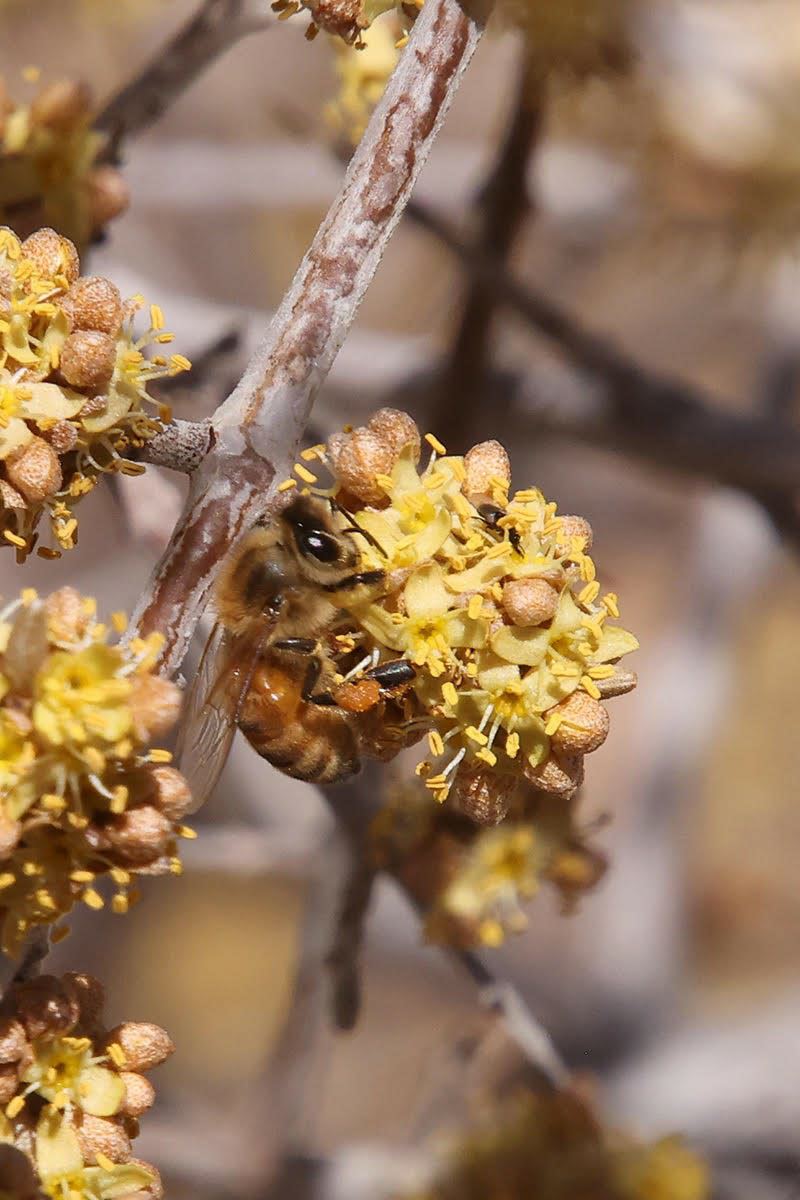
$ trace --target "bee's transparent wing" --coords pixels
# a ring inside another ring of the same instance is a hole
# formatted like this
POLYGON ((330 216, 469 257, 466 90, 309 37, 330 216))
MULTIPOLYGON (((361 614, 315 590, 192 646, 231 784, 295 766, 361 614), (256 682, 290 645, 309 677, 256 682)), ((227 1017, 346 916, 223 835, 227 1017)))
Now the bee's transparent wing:
POLYGON ((212 792, 223 770, 236 729, 236 719, 242 696, 250 681, 252 672, 237 675, 232 669, 232 638, 218 621, 211 631, 195 675, 186 694, 176 755, 180 768, 190 787, 193 798, 191 812, 200 807, 212 792))

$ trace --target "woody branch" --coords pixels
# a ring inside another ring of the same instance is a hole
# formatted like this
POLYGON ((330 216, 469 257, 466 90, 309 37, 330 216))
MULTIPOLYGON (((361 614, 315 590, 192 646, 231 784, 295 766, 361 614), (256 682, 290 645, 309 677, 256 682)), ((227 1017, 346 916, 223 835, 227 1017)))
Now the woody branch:
POLYGON ((191 490, 179 524, 134 616, 133 627, 139 634, 158 629, 166 636, 162 669, 169 672, 179 666, 206 601, 216 568, 234 540, 270 505, 277 483, 289 469, 317 393, 352 324, 358 308, 409 197, 481 33, 481 21, 467 15, 455 0, 430 0, 417 21, 408 46, 350 164, 340 190, 241 381, 211 419, 210 448, 192 476, 191 490))

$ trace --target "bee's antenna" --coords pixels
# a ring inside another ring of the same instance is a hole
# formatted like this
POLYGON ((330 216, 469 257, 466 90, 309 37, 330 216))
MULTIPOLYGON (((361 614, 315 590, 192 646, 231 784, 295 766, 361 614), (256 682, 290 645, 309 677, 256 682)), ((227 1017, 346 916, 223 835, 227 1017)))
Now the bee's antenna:
POLYGON ((389 558, 384 549, 376 538, 367 530, 360 527, 351 513, 350 513, 332 497, 329 497, 329 503, 332 509, 346 518, 346 519, 352 523, 340 532, 360 535, 385 558, 389 558))

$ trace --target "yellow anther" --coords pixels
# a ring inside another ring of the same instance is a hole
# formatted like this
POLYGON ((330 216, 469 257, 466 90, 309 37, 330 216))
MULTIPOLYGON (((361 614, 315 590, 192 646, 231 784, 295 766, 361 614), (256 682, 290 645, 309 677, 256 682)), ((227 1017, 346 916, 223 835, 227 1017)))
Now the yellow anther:
POLYGON ((549 737, 556 733, 563 721, 564 717, 562 712, 553 712, 545 724, 545 734, 549 737))
POLYGON ((455 687, 451 681, 447 681, 442 687, 442 696, 444 700, 448 705, 455 706, 458 701, 458 694, 455 687))
POLYGON ((106 1051, 107 1055, 114 1065, 120 1069, 124 1069, 127 1064, 127 1060, 121 1045, 117 1042, 113 1042, 108 1045, 106 1051))
POLYGON ((602 601, 610 616, 616 619, 621 614, 618 606, 618 598, 616 594, 610 592, 603 596, 602 601))
POLYGON ((431 752, 434 757, 438 757, 444 753, 444 743, 440 734, 433 730, 428 733, 428 742, 431 752))
POLYGON ((485 746, 488 742, 488 737, 481 731, 474 726, 468 726, 465 731, 466 736, 471 740, 481 746, 485 746))
POLYGON ((444 445, 432 433, 427 433, 425 436, 425 440, 437 454, 443 456, 447 455, 447 451, 444 445))
POLYGON ((513 759, 517 756, 520 746, 520 741, 519 736, 516 732, 512 732, 507 736, 505 747, 505 751, 508 757, 513 759))
POLYGON ((585 691, 594 699, 596 700, 600 699, 601 694, 595 683, 588 674, 584 674, 581 678, 580 682, 585 691))
POLYGON ((304 466, 300 463, 295 463, 294 470, 300 479, 309 484, 313 484, 318 482, 318 477, 304 466))
POLYGON ((286 492, 297 486, 297 480, 290 478, 283 481, 278 485, 277 490, 279 492, 286 492))

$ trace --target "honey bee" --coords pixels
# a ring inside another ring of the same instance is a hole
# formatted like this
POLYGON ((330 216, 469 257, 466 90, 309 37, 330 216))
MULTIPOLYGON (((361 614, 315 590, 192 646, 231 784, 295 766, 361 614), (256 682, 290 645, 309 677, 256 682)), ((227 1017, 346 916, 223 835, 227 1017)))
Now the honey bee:
POLYGON ((370 537, 355 524, 338 527, 324 502, 310 495, 298 495, 270 523, 255 525, 228 557, 216 584, 214 598, 217 619, 187 698, 179 756, 192 788, 195 806, 200 806, 220 776, 237 726, 260 756, 296 779, 331 784, 358 773, 363 751, 381 752, 377 727, 387 704, 397 705, 416 675, 415 667, 404 659, 379 662, 377 652, 355 664, 343 681, 333 654, 344 604, 379 594, 386 575, 383 570, 363 570, 355 536, 370 537))

